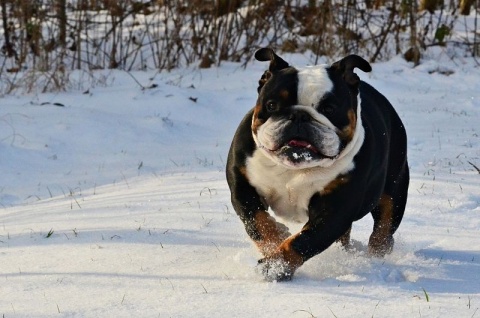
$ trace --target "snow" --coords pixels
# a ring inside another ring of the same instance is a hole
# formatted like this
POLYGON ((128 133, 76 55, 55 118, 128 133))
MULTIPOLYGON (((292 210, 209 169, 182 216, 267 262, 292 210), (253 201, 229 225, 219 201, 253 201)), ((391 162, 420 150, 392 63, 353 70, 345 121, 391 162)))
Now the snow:
MULTIPOLYGON (((106 74, 110 85, 93 85, 54 94, 3 96, 0 111, 0 264, 1 270, 0 313, 5 317, 393 317, 478 317, 480 304, 480 175, 474 166, 480 167, 480 73, 473 60, 458 58, 426 61, 416 69, 398 57, 388 62, 373 64, 373 73, 358 75, 388 97, 405 123, 409 138, 409 159, 411 179, 406 215, 397 233, 394 251, 383 260, 366 256, 366 245, 372 224, 369 216, 356 223, 352 231, 355 250, 347 253, 335 245, 302 266, 291 282, 265 282, 255 269, 259 254, 250 242, 230 203, 230 197, 224 174, 226 155, 236 126, 255 101, 257 81, 267 64, 256 62, 244 69, 232 62, 206 71, 190 68, 161 74, 113 72, 106 74), (159 86, 147 89, 153 82, 159 86)), ((285 55, 288 61, 298 66, 309 63, 302 55, 285 55)))

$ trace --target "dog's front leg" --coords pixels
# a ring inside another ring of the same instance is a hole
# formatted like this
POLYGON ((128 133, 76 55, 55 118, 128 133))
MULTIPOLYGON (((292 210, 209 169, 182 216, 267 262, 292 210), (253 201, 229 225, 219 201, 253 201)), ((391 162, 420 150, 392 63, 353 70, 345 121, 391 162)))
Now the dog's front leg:
POLYGON ((268 206, 254 188, 249 184, 247 179, 242 172, 242 169, 232 168, 228 176, 231 189, 231 198, 232 204, 236 212, 244 224, 247 233, 261 252, 263 256, 267 257, 274 253, 282 243, 290 234, 286 226, 278 222, 267 212, 268 206))
POLYGON ((310 202, 309 211, 309 220, 299 233, 291 236, 282 242, 274 252, 259 261, 259 269, 267 281, 278 281, 291 279, 295 271, 307 260, 323 251, 348 232, 352 224, 351 220, 346 213, 348 204, 333 204, 319 195, 314 195, 310 202))
POLYGON ((260 239, 254 241, 257 247, 264 256, 268 257, 275 253, 284 240, 288 238, 290 235, 288 228, 285 225, 278 222, 266 211, 257 211, 254 217, 253 221, 255 229, 260 233, 260 239))

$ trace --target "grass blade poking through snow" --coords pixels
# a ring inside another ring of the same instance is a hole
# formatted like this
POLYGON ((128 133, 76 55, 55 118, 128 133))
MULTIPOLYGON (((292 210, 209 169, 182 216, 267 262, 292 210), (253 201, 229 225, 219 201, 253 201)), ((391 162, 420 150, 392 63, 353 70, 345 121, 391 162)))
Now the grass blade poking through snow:
POLYGON ((425 289, 422 287, 422 289, 423 291, 427 302, 429 302, 430 298, 429 300, 429 296, 425 289))
POLYGON ((54 231, 52 228, 47 234, 45 237, 45 238, 49 238, 53 235, 54 231))

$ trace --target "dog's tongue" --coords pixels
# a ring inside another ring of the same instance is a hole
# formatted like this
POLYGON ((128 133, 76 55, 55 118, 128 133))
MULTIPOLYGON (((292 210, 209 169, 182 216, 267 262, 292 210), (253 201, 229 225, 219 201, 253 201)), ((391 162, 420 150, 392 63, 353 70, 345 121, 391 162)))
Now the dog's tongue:
POLYGON ((307 142, 306 141, 293 139, 288 142, 288 145, 292 147, 305 148, 306 148, 316 153, 317 152, 318 152, 316 148, 311 144, 307 142))

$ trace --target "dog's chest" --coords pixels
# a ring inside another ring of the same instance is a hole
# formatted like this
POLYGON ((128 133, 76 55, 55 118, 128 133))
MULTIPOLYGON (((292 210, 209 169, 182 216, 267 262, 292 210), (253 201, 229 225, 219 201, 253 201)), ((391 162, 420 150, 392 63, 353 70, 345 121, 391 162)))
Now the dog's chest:
POLYGON ((341 171, 337 169, 333 168, 288 169, 273 162, 263 154, 262 150, 256 150, 251 158, 247 160, 246 171, 249 182, 265 200, 275 214, 285 220, 305 223, 308 219, 308 208, 311 197, 316 193, 322 193, 325 187, 337 177, 341 171))

